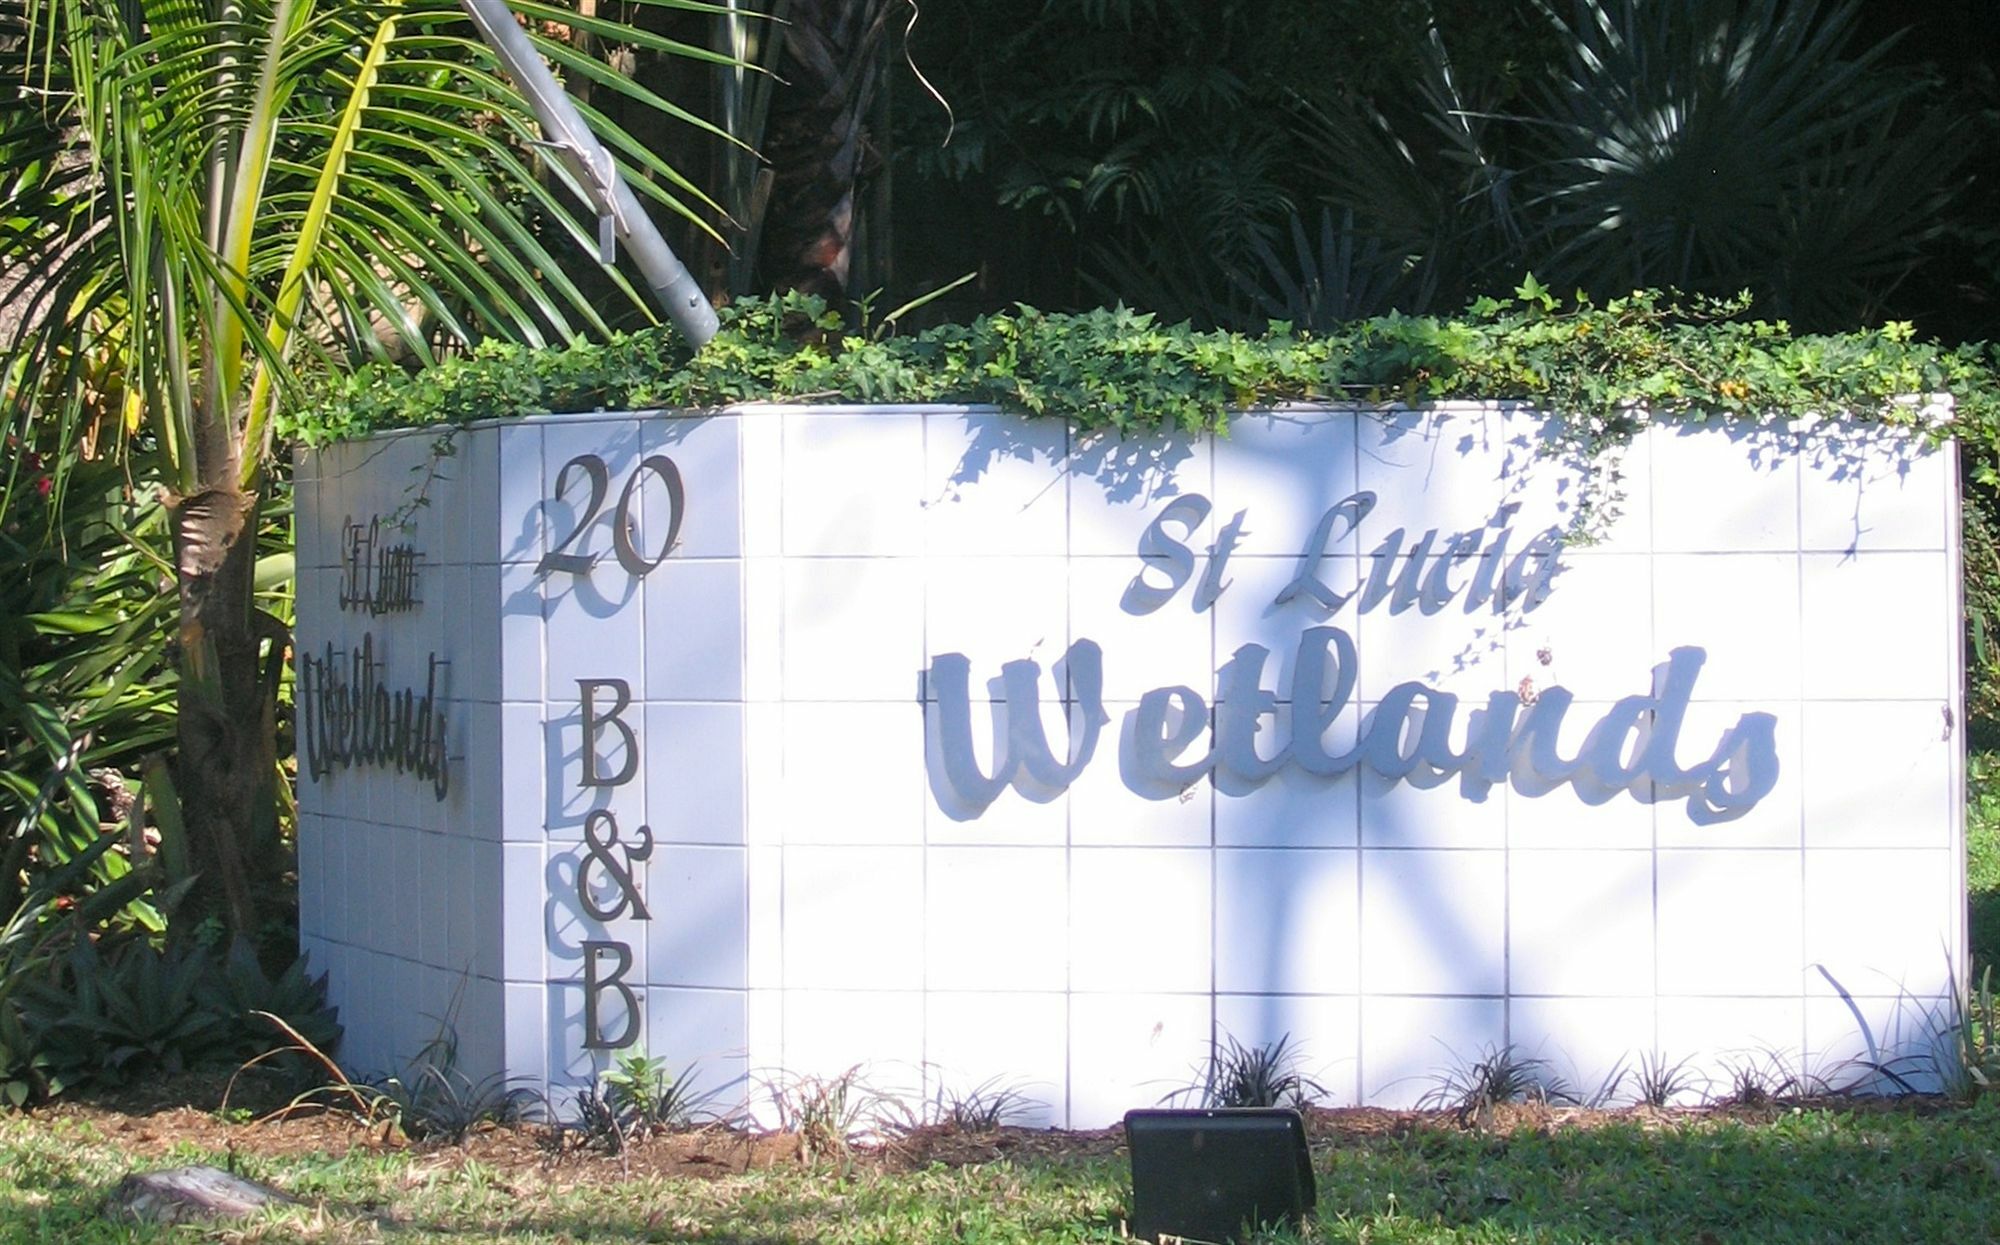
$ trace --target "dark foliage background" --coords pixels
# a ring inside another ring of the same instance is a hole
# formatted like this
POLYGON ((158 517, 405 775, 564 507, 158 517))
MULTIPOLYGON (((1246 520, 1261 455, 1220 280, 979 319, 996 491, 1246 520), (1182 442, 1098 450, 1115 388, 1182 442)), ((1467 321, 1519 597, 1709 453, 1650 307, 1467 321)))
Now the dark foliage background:
MULTIPOLYGON (((1220 350, 1197 329, 1261 334, 1276 320, 1331 338, 1355 320, 1392 311, 1452 315, 1482 296, 1510 297, 1530 271, 1563 300, 1581 290, 1601 309, 1640 285, 1751 299, 1751 315, 1839 335, 1901 321, 1945 344, 2000 340, 2000 16, 1988 0, 924 0, 750 0, 738 7, 785 23, 619 2, 590 9, 644 29, 641 42, 602 46, 603 24, 539 8, 534 30, 605 61, 613 76, 571 83, 584 102, 627 127, 647 169, 682 169, 701 191, 666 228, 718 300, 803 288, 892 338, 815 361, 867 393, 918 391, 938 360, 909 357, 918 330, 1028 303, 1056 314, 1120 304, 1155 318, 1023 316, 1008 329, 1059 362, 1075 337, 1142 338, 1166 353, 1220 350), (675 53, 676 44, 742 55, 753 68, 735 71, 675 53), (883 310, 945 289, 885 331, 883 310)), ((70 383, 89 428, 28 428, 0 450, 0 1093, 17 1101, 95 1076, 138 1076, 256 1044, 240 1025, 252 1005, 294 1017, 330 1042, 309 972, 292 966, 287 904, 251 940, 266 962, 225 952, 214 929, 173 916, 190 874, 174 781, 176 661, 170 536, 158 495, 93 446, 117 419, 122 378, 72 341, 70 383)), ((453 376, 491 376, 522 391, 649 384, 660 363, 628 343, 503 368, 467 354, 498 333, 473 300, 442 287, 406 330, 356 334, 361 352, 401 366, 460 357, 417 381, 448 407, 453 376)), ((1969 688, 1974 743, 2000 745, 2000 474, 1992 420, 1965 439, 1969 688)), ((837 323, 746 298, 730 354, 708 359, 706 382, 751 384, 837 323)), ((43 155, 7 167, 0 230, 54 229, 67 201, 30 195, 85 176, 75 161, 34 182, 57 135, 18 109, 0 109, 0 139, 43 155)), ((643 320, 615 277, 578 263, 569 293, 587 339, 643 320)), ((289 529, 280 487, 259 531, 260 607, 287 618, 289 529)), ((521 209, 549 244, 594 227, 531 175, 521 209)), ((1060 406, 1104 378, 1064 376, 1010 396, 1060 406)), ((1281 352, 1211 376, 1218 394, 1263 382, 1281 352)), ((976 328, 928 339, 958 366, 984 346, 976 328)), ((537 159, 527 143, 482 146, 497 161, 537 159)), ((20 276, 0 269, 0 330, 20 276)), ((1133 356, 1139 386, 1157 360, 1133 356)))
POLYGON ((1115 302, 1240 328, 1279 312, 1329 321, 1391 309, 1454 311, 1474 295, 1505 293, 1529 270, 1560 291, 1580 287, 1601 300, 1646 285, 1755 296, 1757 312, 1832 331, 1895 318, 1950 342, 1994 337, 2000 265, 2000 34, 1981 0, 1911 4, 1704 0, 1649 5, 1640 0, 1323 0, 1097 0, 1075 3, 928 4, 907 50, 952 109, 949 116, 905 66, 895 65, 896 293, 905 296, 971 270, 978 280, 934 310, 944 319, 1021 300, 1057 310, 1115 302))

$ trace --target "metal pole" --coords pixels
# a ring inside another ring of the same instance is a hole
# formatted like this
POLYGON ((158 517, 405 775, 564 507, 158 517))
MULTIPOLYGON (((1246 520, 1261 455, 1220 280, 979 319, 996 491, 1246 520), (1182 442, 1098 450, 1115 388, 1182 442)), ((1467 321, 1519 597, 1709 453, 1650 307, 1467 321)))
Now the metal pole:
POLYGON ((626 183, 611 154, 595 136, 502 0, 459 0, 463 8, 525 96, 541 124, 549 147, 585 190, 600 218, 600 240, 606 262, 611 262, 613 237, 623 240, 653 294, 672 322, 699 349, 718 331, 718 316, 685 265, 680 261, 626 183))

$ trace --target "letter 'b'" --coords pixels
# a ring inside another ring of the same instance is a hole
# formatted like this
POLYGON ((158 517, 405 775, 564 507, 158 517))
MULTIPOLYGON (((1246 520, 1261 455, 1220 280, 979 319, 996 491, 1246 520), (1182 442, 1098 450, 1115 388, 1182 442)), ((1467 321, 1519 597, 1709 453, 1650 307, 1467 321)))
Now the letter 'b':
POLYGON ((610 940, 587 940, 582 943, 584 982, 584 1048, 594 1050, 621 1049, 632 1045, 638 1039, 640 1028, 640 1004, 635 992, 624 980, 633 963, 632 951, 626 943, 610 940), (626 1024, 616 1039, 605 1037, 602 1026, 601 998, 606 990, 616 991, 624 1006, 626 1024), (606 975, 599 971, 600 954, 608 954, 616 960, 616 966, 606 975))
POLYGON ((583 774, 580 785, 587 787, 616 787, 629 782, 635 776, 639 760, 638 740, 633 728, 620 717, 632 700, 629 684, 623 679, 578 679, 581 706, 583 774), (622 763, 615 773, 607 775, 600 772, 598 741, 601 731, 606 727, 616 731, 623 743, 622 763), (596 691, 609 688, 614 701, 607 710, 600 710, 596 702, 596 691))

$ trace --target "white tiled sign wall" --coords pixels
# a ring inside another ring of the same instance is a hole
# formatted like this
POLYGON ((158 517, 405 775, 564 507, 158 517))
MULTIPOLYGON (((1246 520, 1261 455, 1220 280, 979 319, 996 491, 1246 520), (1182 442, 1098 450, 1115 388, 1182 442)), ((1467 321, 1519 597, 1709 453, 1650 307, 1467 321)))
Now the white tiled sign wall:
POLYGON ((300 652, 350 654, 367 635, 386 687, 422 689, 432 652, 445 667, 449 792, 379 764, 300 773, 302 930, 314 963, 331 969, 353 1066, 387 1068, 410 1058, 448 1016, 469 1074, 503 1072, 564 1095, 618 1053, 586 1048, 586 986, 596 978, 597 1036, 700 1067, 709 1084, 864 1066, 873 1085, 914 1095, 999 1080, 1041 1103, 1031 1121, 1094 1127, 1187 1084, 1213 1040, 1290 1041, 1333 1101, 1408 1104, 1442 1065, 1509 1043, 1584 1088, 1652 1056, 1719 1080, 1749 1061, 1829 1073, 1849 1059, 1929 1055, 1928 1019, 1964 966, 1956 478, 1951 448, 1873 426, 1657 426, 1591 476, 1537 451, 1543 426, 1533 413, 1464 404, 1417 411, 1289 410, 1235 416, 1226 439, 1107 440, 973 408, 782 408, 522 420, 459 431, 440 460, 431 433, 388 436, 300 455, 300 652), (343 530, 376 514, 408 519, 397 538, 422 552, 417 608, 381 616, 339 607, 343 530), (1052 767, 1101 703, 1096 748, 1073 774, 969 792, 1024 747, 1008 739, 1003 665, 1029 662, 1052 767), (1291 694, 1303 634, 1351 662, 1348 704, 1318 702, 1321 759, 1372 736, 1361 765, 1296 763, 1291 694), (1438 768, 1504 707, 1541 738, 1438 768), (1725 775, 1710 801, 1660 775, 1714 754, 1725 775), (954 670, 968 755, 949 765, 954 670), (1678 742, 1642 765, 1647 721, 1678 742), (1663 693, 1674 651, 1699 671, 1663 693))

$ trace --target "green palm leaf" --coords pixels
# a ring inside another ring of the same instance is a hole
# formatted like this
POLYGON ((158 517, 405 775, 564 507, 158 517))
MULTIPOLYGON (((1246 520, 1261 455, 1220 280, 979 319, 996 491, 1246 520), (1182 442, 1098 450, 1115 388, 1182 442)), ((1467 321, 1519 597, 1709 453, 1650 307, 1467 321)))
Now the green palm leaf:
MULTIPOLYGON (((69 698, 15 697, 27 709, 52 703, 119 706, 119 747, 184 741, 178 772, 199 903, 241 935, 259 928, 284 866, 277 834, 276 704, 286 628, 255 608, 255 562, 275 409, 300 393, 302 375, 384 357, 431 358, 491 338, 534 344, 564 342, 652 314, 631 281, 596 261, 592 234, 578 222, 571 173, 542 157, 540 125, 454 0, 0 0, 0 294, 0 434, 49 454, 57 469, 31 482, 51 495, 26 508, 48 526, 23 538, 36 556, 61 532, 65 497, 87 452, 163 486, 156 518, 171 529, 173 597, 149 583, 150 623, 177 627, 173 706, 131 667, 88 661, 60 670, 38 664, 24 676, 69 698)), ((655 206, 704 223, 720 214, 682 175, 597 113, 588 116, 655 206)), ((123 643, 143 641, 136 616, 80 621, 73 611, 41 607, 28 645, 123 643)), ((707 123, 565 46, 542 39, 545 56, 683 125, 707 123)), ((85 725, 65 718, 25 734, 39 758, 99 755, 85 725)), ((716 55, 597 18, 579 25, 603 41, 713 63, 716 55)), ((0 509, 12 515, 27 478, 12 463, 0 467, 0 509)), ((96 830, 88 789, 64 786, 78 816, 61 825, 96 830)), ((661 7, 711 11, 694 0, 643 0, 661 7)), ((568 15, 532 0, 530 20, 568 15)), ((0 731, 16 710, 0 702, 0 731)))
MULTIPOLYGON (((9 210, 0 222, 0 265, 21 276, 16 296, 33 311, 0 335, 5 375, 60 377, 77 347, 114 351, 146 433, 164 451, 175 487, 190 491, 221 456, 237 459, 247 478, 263 460, 270 406, 294 389, 293 355, 324 365, 380 354, 382 326, 419 358, 490 336, 541 344, 606 331, 609 316, 650 318, 637 288, 617 273, 589 288, 571 274, 593 266, 594 238, 561 195, 568 176, 539 157, 539 126, 450 0, 245 0, 227 5, 196 0, 3 0, 0 12, 0 75, 6 89, 0 163, 11 175, 9 210)), ((666 210, 701 223, 718 210, 686 177, 599 114, 587 115, 632 170, 635 189, 666 210)), ((714 131, 708 122, 569 46, 537 36, 537 45, 557 66, 683 123, 714 131)), ((531 2, 520 10, 531 19, 561 20, 602 40, 712 63, 727 57, 618 23, 531 2)), ((12 428, 31 418, 95 426, 70 386, 12 384, 0 413, 12 428)), ((663 7, 712 11, 693 0, 648 0, 663 7)))

